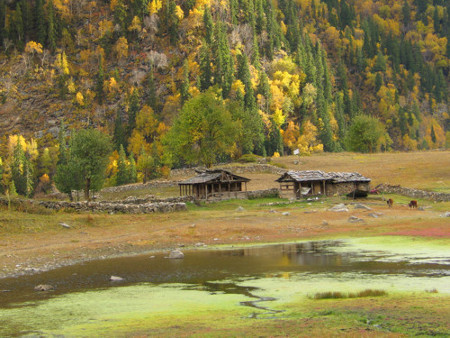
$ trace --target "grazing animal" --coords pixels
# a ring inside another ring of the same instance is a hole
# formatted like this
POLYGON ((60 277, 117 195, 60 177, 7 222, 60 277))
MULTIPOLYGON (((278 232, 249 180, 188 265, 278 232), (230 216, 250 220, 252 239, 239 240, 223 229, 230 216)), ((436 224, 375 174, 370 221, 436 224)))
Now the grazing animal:
POLYGON ((394 201, 392 199, 388 199, 387 202, 387 206, 388 204, 389 208, 392 208, 394 201))
POLYGON ((408 205, 410 207, 408 208, 413 208, 417 209, 418 205, 417 201, 415 200, 411 200, 408 205))

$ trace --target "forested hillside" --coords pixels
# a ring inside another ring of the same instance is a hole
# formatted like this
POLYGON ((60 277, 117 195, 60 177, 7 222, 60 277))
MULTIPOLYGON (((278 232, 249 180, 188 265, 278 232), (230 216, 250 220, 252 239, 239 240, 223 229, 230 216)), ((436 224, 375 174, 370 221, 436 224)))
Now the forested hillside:
MULTIPOLYGON (((289 154, 298 149, 301 154, 350 150, 368 152, 443 148, 450 140, 448 97, 449 72, 450 2, 445 0, 224 0, 114 0, 106 1, 64 0, 0 0, 0 122, 3 168, 10 178, 15 162, 24 177, 29 166, 29 185, 49 184, 56 172, 56 165, 72 131, 94 126, 110 136, 113 146, 107 173, 109 184, 122 183, 164 174, 172 167, 188 164, 210 164, 237 158, 250 153, 266 156, 289 154), (121 167, 133 167, 135 161, 137 173, 120 176, 121 167)), ((28 191, 26 182, 21 191, 28 191)))

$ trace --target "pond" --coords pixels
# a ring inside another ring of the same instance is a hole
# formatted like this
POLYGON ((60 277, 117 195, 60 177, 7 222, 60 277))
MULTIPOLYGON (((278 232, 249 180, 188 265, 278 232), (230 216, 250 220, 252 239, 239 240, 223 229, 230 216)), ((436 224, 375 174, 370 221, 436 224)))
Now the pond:
POLYGON ((369 238, 329 241, 315 241, 241 248, 185 250, 185 259, 166 259, 166 253, 100 260, 61 268, 33 275, 0 280, 0 336, 55 334, 76 334, 90 328, 106 327, 112 323, 116 326, 132 319, 170 314, 176 311, 181 315, 195 310, 199 312, 226 309, 246 309, 240 312, 253 319, 283 316, 283 304, 293 297, 312 295, 316 292, 335 291, 346 292, 371 288, 388 291, 421 291, 435 289, 442 293, 450 293, 450 249, 446 245, 436 246, 410 239, 369 238), (49 284, 54 287, 54 291, 44 292, 33 291, 37 284, 49 284), (110 282, 110 276, 120 276, 124 281, 110 282))

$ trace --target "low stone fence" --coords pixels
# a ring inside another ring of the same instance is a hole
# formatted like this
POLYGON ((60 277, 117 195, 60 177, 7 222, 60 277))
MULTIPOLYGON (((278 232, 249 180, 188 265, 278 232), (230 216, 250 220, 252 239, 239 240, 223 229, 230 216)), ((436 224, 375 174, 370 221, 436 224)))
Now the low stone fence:
POLYGON ((450 201, 450 193, 444 193, 432 192, 421 190, 409 188, 402 187, 399 185, 380 184, 376 188, 379 192, 398 194, 411 197, 412 198, 416 198, 429 199, 434 201, 441 202, 450 201))
POLYGON ((274 188, 265 190, 248 191, 247 194, 248 199, 268 198, 279 198, 280 196, 280 190, 277 188, 274 188))
POLYGON ((70 209, 79 212, 102 212, 115 213, 138 214, 145 214, 157 212, 173 212, 186 210, 186 203, 178 202, 179 203, 165 202, 160 202, 135 204, 109 201, 109 202, 104 201, 100 202, 80 202, 50 201, 35 201, 37 204, 46 208, 55 210, 70 209))

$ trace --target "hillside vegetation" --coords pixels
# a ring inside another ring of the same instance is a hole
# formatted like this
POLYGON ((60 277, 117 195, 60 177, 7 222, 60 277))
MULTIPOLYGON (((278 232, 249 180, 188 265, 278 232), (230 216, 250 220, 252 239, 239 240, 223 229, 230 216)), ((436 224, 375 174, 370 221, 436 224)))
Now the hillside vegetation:
POLYGON ((167 174, 172 167, 229 161, 251 153, 264 156, 292 153, 297 150, 304 155, 316 152, 410 150, 443 148, 450 140, 448 99, 449 65, 450 3, 444 0, 363 1, 349 0, 226 0, 222 1, 130 0, 93 1, 57 0, 0 0, 0 129, 3 135, 1 154, 4 190, 12 190, 11 181, 19 193, 30 195, 38 185, 45 192, 56 174, 62 146, 70 148, 70 131, 94 127, 109 135, 112 153, 106 173, 107 185, 125 183, 167 174))

